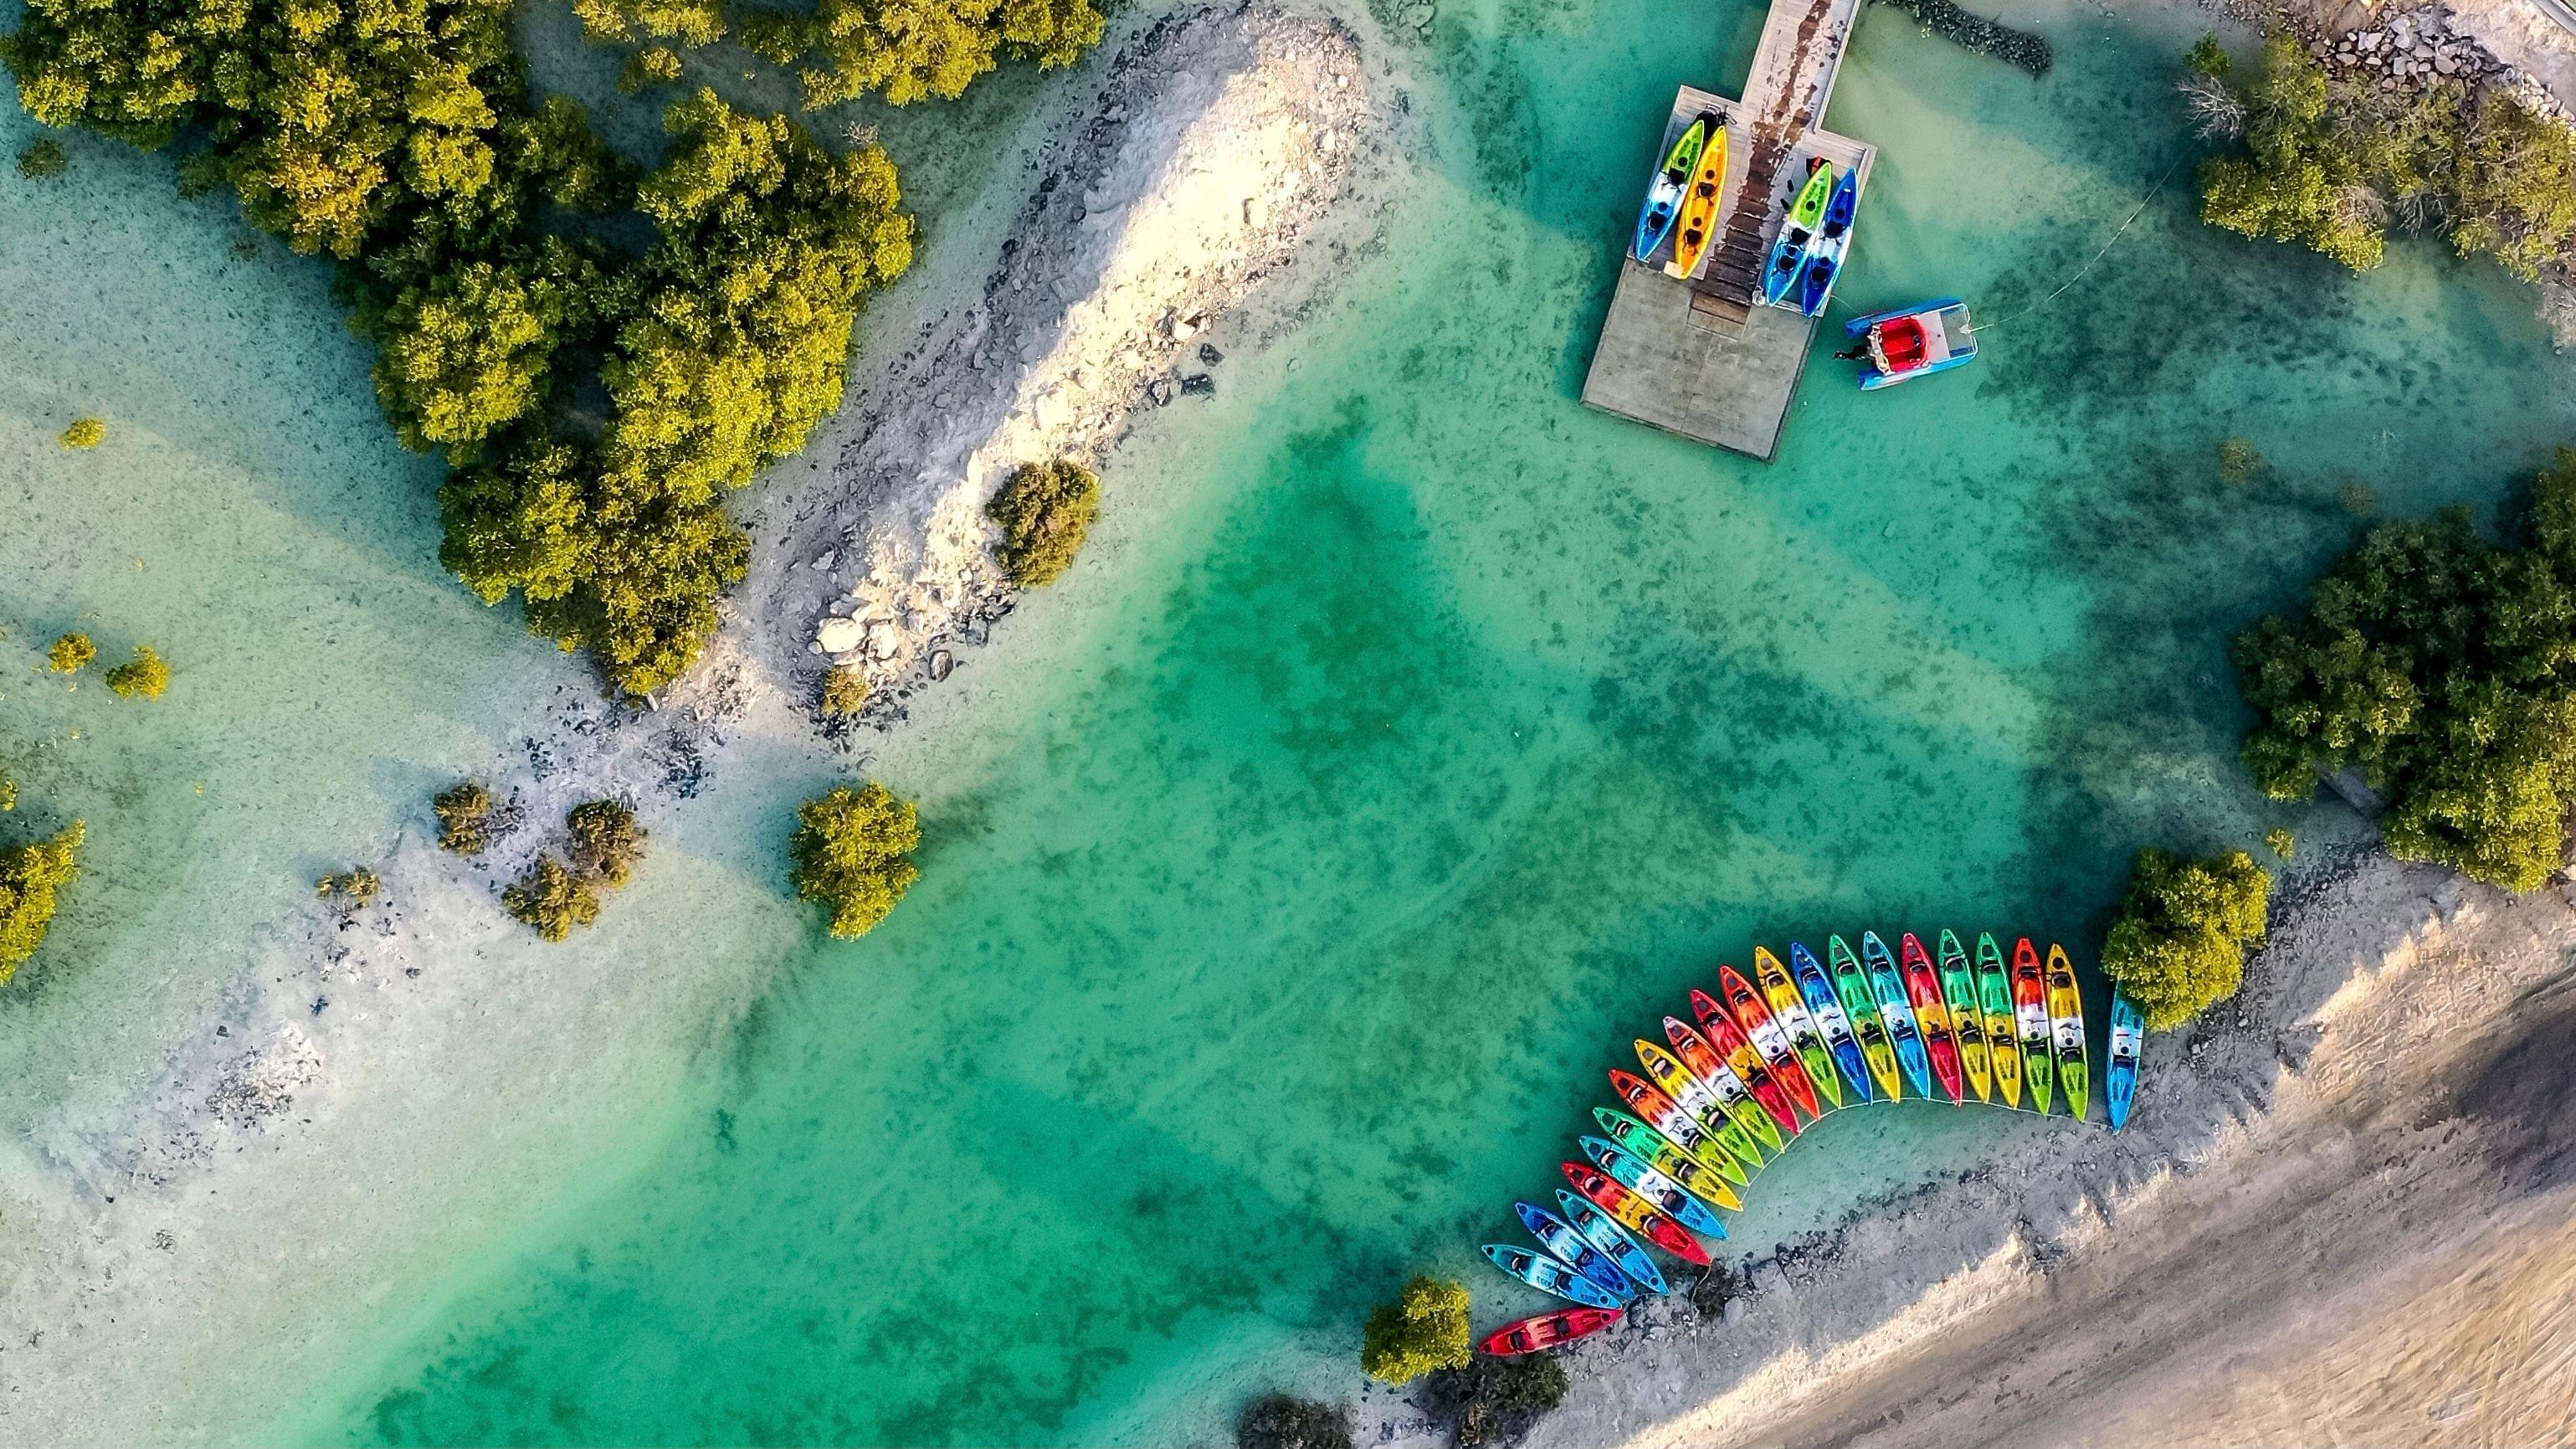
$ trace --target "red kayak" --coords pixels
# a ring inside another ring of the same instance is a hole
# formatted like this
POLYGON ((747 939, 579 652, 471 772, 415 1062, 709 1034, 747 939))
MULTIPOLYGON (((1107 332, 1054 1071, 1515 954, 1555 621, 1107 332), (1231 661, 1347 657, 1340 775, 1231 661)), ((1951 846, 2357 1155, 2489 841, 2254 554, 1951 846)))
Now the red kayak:
POLYGON ((1724 1055, 1729 1065, 1785 1135, 1794 1136, 1800 1128, 1789 1097, 1736 1023, 1715 1000, 1694 989, 1690 996, 1694 1012, 1712 1044, 1724 1055))
POLYGON ((1955 1105, 1964 1101, 1964 1085, 1959 1055, 1939 981, 1925 948, 1912 932, 1902 936, 1900 951, 1900 970, 1936 1079, 1955 1105))
POLYGON ((1490 1335, 1479 1345, 1481 1353, 1494 1357, 1513 1357, 1555 1347, 1604 1329, 1621 1318, 1625 1310, 1580 1307, 1523 1318, 1507 1324, 1490 1335))
POLYGON ((1697 1266, 1708 1266, 1711 1260, 1699 1243, 1669 1216, 1642 1197, 1588 1165, 1562 1161, 1561 1169, 1573 1188, 1623 1226, 1641 1234, 1659 1248, 1697 1266))
POLYGON ((1816 1093, 1784 1028, 1775 1019, 1766 1001, 1733 966, 1721 965, 1720 986, 1732 1017, 1767 1065, 1773 1077, 1811 1121, 1822 1116, 1816 1093))

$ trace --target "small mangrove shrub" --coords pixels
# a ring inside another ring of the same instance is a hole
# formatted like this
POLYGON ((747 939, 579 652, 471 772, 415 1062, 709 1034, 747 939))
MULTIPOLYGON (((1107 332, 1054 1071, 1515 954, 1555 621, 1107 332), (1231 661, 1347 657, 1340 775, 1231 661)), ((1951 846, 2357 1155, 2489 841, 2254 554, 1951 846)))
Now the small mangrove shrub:
POLYGON ((167 688, 170 672, 165 660, 150 646, 136 645, 133 660, 112 668, 106 677, 107 686, 121 698, 152 700, 160 698, 167 688))
POLYGON ((857 789, 839 788, 800 807, 798 827, 789 842, 794 881, 799 897, 828 907, 830 935, 846 940, 862 936, 885 918, 919 875, 909 856, 920 844, 916 807, 871 780, 857 789))
POLYGON ((467 780, 439 793, 433 800, 433 808, 439 823, 438 846, 444 851, 463 856, 479 855, 489 847, 489 821, 495 804, 488 790, 479 782, 467 780))
POLYGON ((58 892, 77 876, 77 855, 86 837, 83 823, 76 820, 49 839, 0 848, 0 985, 5 985, 43 943, 56 910, 58 892))
POLYGON ((622 93, 635 94, 657 85, 676 83, 681 78, 683 69, 682 57, 675 51, 665 46, 653 46, 634 52, 622 66, 617 83, 622 93))
POLYGON ((595 887, 552 854, 541 854, 520 878, 502 892, 503 908, 512 918, 534 929, 542 940, 555 943, 567 939, 573 927, 593 925, 602 906, 595 887))
POLYGON ((106 437, 106 425, 102 419, 95 417, 84 417, 73 422, 58 437, 59 446, 68 450, 89 450, 98 447, 106 437))
POLYGON ((2245 952, 2263 943, 2271 877, 2244 851, 2193 861, 2151 848, 2137 855, 2128 892, 2108 934, 2102 957, 2105 972, 2138 1007, 2149 1028, 2163 1030, 2183 1025, 2215 1002, 2234 996, 2240 986, 2245 952))
POLYGON ((343 916, 352 916, 374 902, 381 893, 382 885, 380 876, 365 867, 354 867, 347 872, 324 875, 317 880, 315 889, 317 897, 329 903, 343 916))
POLYGON ((2560 867, 2563 824, 2576 794, 2576 452, 2564 449, 2533 481, 2528 509, 2504 545, 2483 539, 2466 509, 2372 529, 2316 582, 2304 609, 2263 619, 2235 642, 2235 657, 2255 720, 2240 753, 2257 786, 2277 799, 2305 799, 2322 775, 2357 766, 2389 803, 2380 823, 2386 845, 2401 859, 2434 861, 2513 891, 2533 890, 2560 867))
POLYGON ((855 667, 837 667, 826 673, 817 707, 818 713, 828 719, 857 715, 864 707, 869 696, 869 684, 863 672, 855 667))
POLYGON ((1098 512, 1099 484, 1091 470, 1067 459, 1047 464, 1027 464, 1015 472, 987 505, 987 515, 1003 532, 994 554, 1006 577, 1016 586, 1035 587, 1051 583, 1069 567, 1098 512))
POLYGON ((575 807, 567 816, 567 829, 572 841, 570 853, 574 869, 612 888, 622 888, 628 882, 633 864, 643 857, 646 837, 631 808, 617 801, 594 800, 575 807))
POLYGON ((1468 1290, 1462 1284, 1423 1276, 1411 1278, 1396 1301, 1377 1306, 1364 1322, 1361 1361, 1365 1373, 1380 1381, 1401 1385, 1438 1370, 1463 1368, 1470 1362, 1468 1290))
POLYGON ((47 657, 49 670, 55 673, 70 674, 79 672, 95 660, 98 650, 86 633, 73 632, 60 635, 49 647, 47 657))
POLYGON ((2265 460, 2250 440, 2239 437, 2222 440, 2217 449, 2217 473, 2222 482, 2232 487, 2242 486, 2251 481, 2265 460))
POLYGON ((1275 1393, 1258 1397, 1246 1405, 1238 1416, 1235 1433, 1236 1449, 1354 1449, 1354 1437, 1347 1407, 1275 1393))
POLYGON ((2276 827, 2267 832, 2265 839, 2267 849, 2279 860, 2287 862, 2294 858, 2295 838, 2292 832, 2286 828, 2276 827))
POLYGON ((68 161, 65 153, 58 141, 49 138, 38 140, 23 148, 17 157, 16 168, 19 176, 31 179, 49 178, 61 175, 67 169, 68 161))

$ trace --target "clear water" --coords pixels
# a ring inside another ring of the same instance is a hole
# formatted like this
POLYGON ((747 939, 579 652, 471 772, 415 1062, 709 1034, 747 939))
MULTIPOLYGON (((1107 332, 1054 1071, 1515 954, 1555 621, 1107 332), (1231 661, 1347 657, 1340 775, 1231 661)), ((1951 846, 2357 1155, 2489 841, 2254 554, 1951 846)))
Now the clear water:
MULTIPOLYGON (((1117 462, 1094 551, 920 709, 875 768, 923 803, 924 883, 860 944, 825 943, 775 892, 775 840, 822 775, 801 757, 737 763, 678 828, 676 855, 572 953, 774 958, 775 986, 720 1055, 640 1061, 663 1082, 607 1150, 527 1172, 526 1197, 448 1260, 387 1266, 389 1314, 289 1367, 292 1389, 214 1426, 214 1437, 411 1442, 1159 1442, 1213 1439, 1243 1392, 1276 1383, 1349 1395, 1358 1315, 1417 1267, 1463 1276, 1487 1322, 1529 1304, 1473 1255, 1517 1196, 1540 1193, 1625 1043, 1755 939, 1954 923, 2092 939, 2136 845, 2248 845, 2271 823, 2331 834, 2326 811, 2267 807, 2242 784, 2225 641, 2363 525, 2346 485, 2366 480, 2379 516, 2489 499, 2576 427, 2576 403, 2522 292, 2422 245, 2365 279, 2199 228, 2180 173, 2085 281, 2039 311, 2003 320, 2077 272, 2183 151, 2168 85, 2197 13, 2007 6, 2058 42, 2059 67, 2036 83, 1872 13, 1839 83, 1832 124, 1884 147, 1842 299, 1866 307, 1957 291, 1998 322, 1973 370, 1864 399, 1818 354, 1775 466, 1756 466, 1582 411, 1575 401, 1651 137, 1678 82, 1733 84, 1759 27, 1752 4, 1444 6, 1431 44, 1399 58, 1431 144, 1383 256, 1339 279, 1335 308, 1277 349, 1226 362, 1215 400, 1164 413, 1117 462), (2234 488, 2213 467, 2224 437, 2250 437, 2274 466, 2234 488), (636 921, 692 923, 684 952, 636 921)), ((566 671, 435 575, 425 477, 386 440, 315 274, 287 261, 230 262, 222 216, 156 198, 151 164, 75 146, 91 217, 11 183, 0 213, 38 361, 0 379, 19 488, 0 492, 13 651, 79 614, 144 615, 187 673, 161 711, 68 741, 92 694, 57 696, 13 666, 10 726, 51 739, 56 794, 101 817, 120 801, 200 824, 108 856, 38 977, 6 1000, 11 1066, 114 1061, 84 1030, 142 1044, 172 1023, 107 965, 153 959, 182 979, 204 899, 285 888, 407 823, 435 773, 505 745, 566 671), (59 457, 49 440, 73 410, 193 420, 166 449, 59 457)), ((1929 1110, 1839 1118, 1765 1180, 1737 1235, 1754 1246, 1969 1159, 2008 1126, 1929 1110)), ((455 1137, 459 1175, 502 1146, 455 1137)))

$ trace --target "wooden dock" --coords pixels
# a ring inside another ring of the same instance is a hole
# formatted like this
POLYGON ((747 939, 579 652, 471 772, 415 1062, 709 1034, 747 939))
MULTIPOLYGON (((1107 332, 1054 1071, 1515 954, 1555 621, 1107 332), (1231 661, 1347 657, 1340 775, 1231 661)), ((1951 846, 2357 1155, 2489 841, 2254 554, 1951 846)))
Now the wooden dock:
POLYGON ((1823 131, 1820 125, 1861 0, 1776 0, 1761 35, 1741 100, 1682 86, 1656 149, 1641 156, 1640 181, 1696 116, 1709 111, 1726 117, 1730 141, 1720 235, 1691 278, 1670 276, 1671 241, 1643 264, 1622 256, 1621 274, 1582 394, 1586 405, 1768 461, 1772 456, 1815 330, 1814 321, 1758 302, 1759 277, 1790 200, 1818 158, 1856 171, 1864 195, 1876 152, 1870 144, 1823 131))

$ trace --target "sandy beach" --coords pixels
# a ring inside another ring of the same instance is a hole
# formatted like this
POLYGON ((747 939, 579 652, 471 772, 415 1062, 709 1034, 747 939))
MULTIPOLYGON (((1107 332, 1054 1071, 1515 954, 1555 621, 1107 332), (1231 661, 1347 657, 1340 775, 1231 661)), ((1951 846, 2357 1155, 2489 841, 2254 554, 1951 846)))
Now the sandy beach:
MULTIPOLYGON (((2575 1079, 2563 1042, 2576 1022, 2576 886, 2515 898, 2371 851, 2331 870, 2281 906, 2242 996, 2186 1031, 2150 1038, 2136 1111, 2125 1134, 2069 1125, 2033 1135, 1972 1173, 1860 1209, 1836 1228, 1743 1260, 1752 1288, 1712 1321, 1675 1297, 1570 1354, 1573 1394, 1530 1435, 1531 1445, 1874 1444, 2539 1444, 2576 1434, 2576 1230, 2575 1079)), ((1419 1417, 1398 1410, 1363 1419, 1362 1443, 1429 1436, 1419 1417)))

